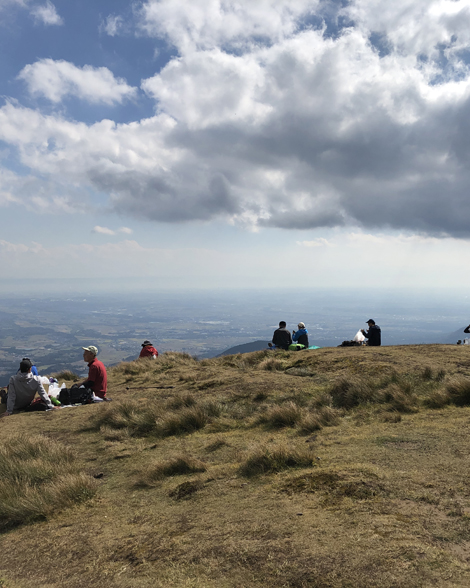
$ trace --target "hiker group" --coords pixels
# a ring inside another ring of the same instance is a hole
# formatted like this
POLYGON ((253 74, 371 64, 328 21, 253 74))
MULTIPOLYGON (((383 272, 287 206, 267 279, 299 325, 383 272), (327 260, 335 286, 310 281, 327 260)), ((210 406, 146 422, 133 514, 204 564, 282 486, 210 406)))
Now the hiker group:
MULTIPOLYGON (((59 389, 57 380, 53 378, 41 377, 38 373, 37 368, 29 358, 23 358, 17 374, 11 377, 6 391, 2 390, 0 394, 2 404, 6 404, 6 410, 0 417, 10 416, 15 411, 45 411, 58 409, 63 405, 67 406, 97 402, 109 401, 106 395, 107 391, 107 373, 104 364, 97 359, 98 350, 96 346, 83 347, 83 360, 88 364, 88 376, 84 381, 75 384, 67 390, 64 383, 59 389), (44 385, 48 385, 48 391, 45 390, 44 385)), ((318 349, 317 345, 310 347, 307 328, 303 322, 298 323, 297 330, 288 331, 286 321, 280 321, 279 328, 274 331, 272 341, 268 343, 269 349, 297 350, 318 349)), ((367 331, 361 329, 356 335, 357 341, 345 342, 341 345, 352 344, 359 345, 366 341, 368 346, 381 346, 381 330, 372 318, 366 322, 369 327, 367 331)), ((158 358, 158 351, 149 340, 145 340, 142 344, 139 358, 158 358)))
MULTIPOLYGON (((293 330, 292 333, 287 329, 287 325, 285 321, 279 322, 279 328, 274 331, 272 341, 268 343, 268 347, 273 350, 278 349, 291 350, 318 349, 318 346, 309 346, 308 332, 304 323, 299 321, 297 331, 293 330)), ((360 329, 352 341, 344 341, 340 346, 357 346, 365 344, 369 346, 381 346, 381 330, 372 318, 367 321, 368 326, 368 330, 360 329)))
MULTIPOLYGON (((59 389, 57 379, 40 376, 36 367, 29 358, 24 358, 20 363, 20 367, 17 373, 10 378, 7 390, 0 390, 0 399, 2 404, 6 404, 6 410, 0 417, 10 416, 14 411, 24 411, 29 412, 54 410, 63 406, 68 406, 101 402, 111 400, 106 396, 107 390, 107 373, 104 365, 98 358, 98 348, 93 345, 82 347, 83 353, 83 359, 88 365, 88 374, 86 379, 67 388, 64 383, 59 389), (43 387, 48 385, 48 391, 43 387)), ((143 343, 139 358, 149 357, 154 358, 158 357, 158 350, 146 339, 143 343)))

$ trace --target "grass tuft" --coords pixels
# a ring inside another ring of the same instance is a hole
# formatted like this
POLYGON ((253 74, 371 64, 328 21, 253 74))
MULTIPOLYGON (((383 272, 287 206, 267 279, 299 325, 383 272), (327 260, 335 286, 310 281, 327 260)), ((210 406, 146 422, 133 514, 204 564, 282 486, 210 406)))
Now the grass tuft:
POLYGON ((167 407, 172 410, 176 410, 193 406, 196 404, 196 400, 193 395, 189 394, 183 395, 178 395, 169 400, 167 404, 167 407))
POLYGON ((263 361, 259 364, 259 368, 268 371, 283 371, 285 367, 285 365, 283 361, 279 359, 275 358, 268 358, 263 361))
POLYGON ((179 412, 168 415, 158 424, 157 433, 161 436, 165 437, 170 436, 190 433, 204 428, 209 421, 209 416, 205 410, 198 406, 183 409, 179 412))
POLYGON ((299 433, 302 435, 306 435, 319 430, 326 426, 335 426, 339 425, 340 421, 341 412, 331 407, 322 407, 309 413, 299 422, 299 433))
POLYGON ((5 528, 32 521, 46 518, 54 512, 59 511, 91 498, 96 493, 96 483, 94 479, 81 472, 70 449, 58 442, 41 435, 29 437, 22 435, 7 439, 0 448, 0 528, 5 528))
POLYGON ((281 405, 277 405, 268 409, 268 411, 259 417, 257 422, 259 423, 266 424, 269 428, 278 429, 286 427, 293 427, 302 419, 302 410, 292 401, 281 405))
POLYGON ((423 399, 423 405, 431 409, 440 409, 449 404, 451 401, 448 391, 440 389, 439 390, 435 390, 430 393, 427 397, 423 399))
POLYGON ((466 379, 454 379, 448 383, 446 387, 446 391, 449 397, 450 402, 458 406, 466 406, 470 404, 470 380, 466 379))
POLYGON ((329 391, 333 401, 333 405, 338 408, 343 408, 350 409, 363 404, 373 402, 377 400, 377 396, 374 389, 369 382, 358 378, 354 378, 341 378, 334 383, 329 391))
POLYGON ((181 455, 165 461, 155 463, 149 466, 142 472, 138 475, 137 482, 137 486, 152 486, 157 482, 167 477, 204 472, 207 468, 203 462, 197 459, 185 455, 181 455))
POLYGON ((407 384, 390 384, 383 393, 383 401, 388 404, 388 407, 391 412, 410 413, 414 413, 418 412, 417 402, 417 398, 415 394, 411 392, 411 385, 407 384))
POLYGON ((240 475, 247 477, 252 477, 264 474, 279 472, 286 469, 293 468, 304 468, 312 466, 314 457, 312 452, 308 449, 301 450, 291 449, 284 445, 280 445, 275 447, 262 446, 256 449, 249 454, 239 469, 240 475))

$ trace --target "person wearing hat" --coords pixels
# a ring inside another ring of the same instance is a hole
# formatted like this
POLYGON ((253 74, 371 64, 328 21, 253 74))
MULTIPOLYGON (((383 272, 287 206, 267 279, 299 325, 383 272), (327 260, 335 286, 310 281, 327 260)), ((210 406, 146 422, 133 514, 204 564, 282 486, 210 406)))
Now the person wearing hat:
POLYGON ((303 322, 298 322, 298 331, 292 330, 292 338, 293 342, 297 343, 304 346, 305 348, 309 348, 308 332, 303 322))
POLYGON ((31 374, 32 362, 28 359, 24 359, 20 364, 20 369, 19 373, 9 379, 8 392, 6 399, 7 406, 6 411, 2 416, 9 416, 16 410, 27 409, 32 403, 37 391, 42 401, 41 405, 41 410, 51 410, 57 408, 53 405, 42 384, 39 377, 31 374))
POLYGON ((361 329, 362 334, 368 339, 367 345, 372 346, 381 346, 381 330, 379 326, 375 324, 375 322, 372 318, 367 321, 369 328, 367 332, 363 329, 361 329))
POLYGON ((98 351, 97 347, 91 345, 87 347, 81 347, 84 351, 83 356, 84 361, 88 364, 89 371, 87 380, 77 385, 80 387, 81 385, 91 389, 96 396, 105 400, 107 400, 106 396, 107 388, 107 373, 104 364, 96 358, 98 351))
POLYGON ((152 357, 154 358, 158 357, 158 352, 156 349, 149 340, 145 340, 142 345, 142 349, 140 353, 139 358, 152 357))

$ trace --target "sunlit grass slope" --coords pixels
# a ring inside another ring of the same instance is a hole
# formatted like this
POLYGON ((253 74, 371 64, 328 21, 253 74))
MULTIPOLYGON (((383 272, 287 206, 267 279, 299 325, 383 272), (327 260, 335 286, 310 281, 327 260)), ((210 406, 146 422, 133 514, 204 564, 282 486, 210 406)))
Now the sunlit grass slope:
POLYGON ((0 454, 1 535, 0 586, 49 588, 93 586, 114 587, 375 587, 470 586, 470 484, 468 477, 470 446, 470 348, 432 345, 376 348, 332 348, 303 352, 260 352, 198 361, 184 354, 167 353, 156 359, 122 364, 109 370, 109 395, 114 402, 43 413, 22 414, 0 420, 2 447, 0 454))

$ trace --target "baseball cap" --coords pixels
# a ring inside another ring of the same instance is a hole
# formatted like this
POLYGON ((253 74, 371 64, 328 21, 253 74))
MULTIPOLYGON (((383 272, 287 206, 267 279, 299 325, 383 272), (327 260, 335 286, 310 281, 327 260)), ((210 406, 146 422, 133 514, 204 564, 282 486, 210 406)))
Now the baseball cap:
POLYGON ((88 351, 92 353, 96 356, 98 355, 98 350, 96 346, 93 346, 91 345, 87 347, 82 347, 83 350, 88 351))

